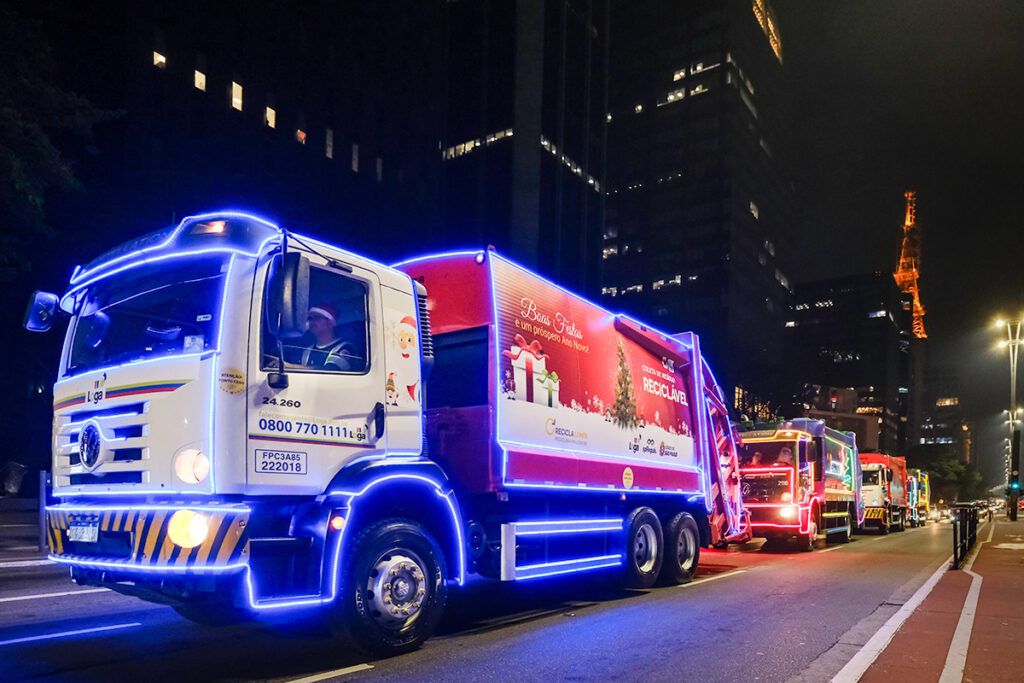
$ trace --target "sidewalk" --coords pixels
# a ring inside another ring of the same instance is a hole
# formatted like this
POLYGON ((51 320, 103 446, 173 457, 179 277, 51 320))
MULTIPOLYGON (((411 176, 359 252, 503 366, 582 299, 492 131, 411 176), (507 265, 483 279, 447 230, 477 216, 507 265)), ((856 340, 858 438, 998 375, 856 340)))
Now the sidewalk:
POLYGON ((977 603, 972 625, 970 621, 972 583, 978 580, 967 571, 947 571, 921 604, 896 632, 891 642, 859 680, 868 683, 896 680, 915 681, 967 681, 974 683, 993 681, 1021 680, 1024 675, 1024 581, 1024 520, 1013 522, 997 517, 994 525, 986 524, 979 531, 976 556, 963 567, 981 577, 979 587, 976 583, 977 603), (966 664, 961 675, 955 656, 949 653, 966 647, 966 664))

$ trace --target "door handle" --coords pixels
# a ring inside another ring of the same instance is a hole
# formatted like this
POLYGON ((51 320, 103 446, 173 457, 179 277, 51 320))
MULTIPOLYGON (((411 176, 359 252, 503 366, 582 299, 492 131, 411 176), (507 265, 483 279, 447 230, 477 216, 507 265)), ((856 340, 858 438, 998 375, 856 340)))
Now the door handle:
POLYGON ((385 417, 386 413, 384 405, 378 401, 374 407, 371 416, 375 429, 375 438, 379 439, 383 436, 385 428, 385 417))

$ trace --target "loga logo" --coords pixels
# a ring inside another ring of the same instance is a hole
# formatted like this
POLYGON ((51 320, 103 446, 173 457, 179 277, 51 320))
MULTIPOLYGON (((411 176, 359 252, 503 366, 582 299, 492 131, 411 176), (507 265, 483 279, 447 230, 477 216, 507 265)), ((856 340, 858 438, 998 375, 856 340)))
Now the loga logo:
POLYGON ((86 403, 98 404, 105 396, 104 387, 107 378, 107 374, 103 373, 102 377, 94 381, 94 385, 92 390, 87 391, 85 399, 86 403))
POLYGON ((555 431, 555 427, 556 423, 554 418, 547 418, 545 425, 545 430, 548 435, 554 435, 555 431))
POLYGON ((640 448, 641 436, 637 435, 627 446, 627 450, 634 453, 638 452, 640 448))

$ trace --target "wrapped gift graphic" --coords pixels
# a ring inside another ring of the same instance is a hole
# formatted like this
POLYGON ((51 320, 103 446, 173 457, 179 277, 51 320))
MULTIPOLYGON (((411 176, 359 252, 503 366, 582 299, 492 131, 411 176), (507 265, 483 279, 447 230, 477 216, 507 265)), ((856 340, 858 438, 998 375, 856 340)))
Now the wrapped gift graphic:
MULTIPOLYGON (((557 372, 550 372, 545 368, 536 376, 536 380, 542 387, 541 393, 542 397, 546 394, 546 405, 549 407, 560 407, 558 396, 559 390, 559 380, 557 372)), ((540 403, 544 403, 545 401, 541 399, 540 403)))
POLYGON ((516 400, 547 404, 548 402, 546 393, 535 389, 536 378, 542 375, 546 368, 547 357, 544 353, 540 343, 536 340, 528 344, 522 336, 517 334, 514 338, 514 346, 509 350, 501 352, 511 360, 512 366, 516 400))

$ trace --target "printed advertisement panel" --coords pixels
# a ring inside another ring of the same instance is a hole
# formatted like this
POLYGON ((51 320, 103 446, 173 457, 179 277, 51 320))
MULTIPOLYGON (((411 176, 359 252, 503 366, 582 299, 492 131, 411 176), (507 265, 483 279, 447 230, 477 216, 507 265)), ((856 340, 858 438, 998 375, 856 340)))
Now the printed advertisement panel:
POLYGON ((567 451, 584 460, 616 460, 625 465, 638 461, 660 468, 697 467, 687 387, 692 369, 675 367, 675 363, 639 346, 616 331, 614 316, 493 255, 490 261, 494 287, 498 346, 498 439, 508 447, 515 444, 567 451))

